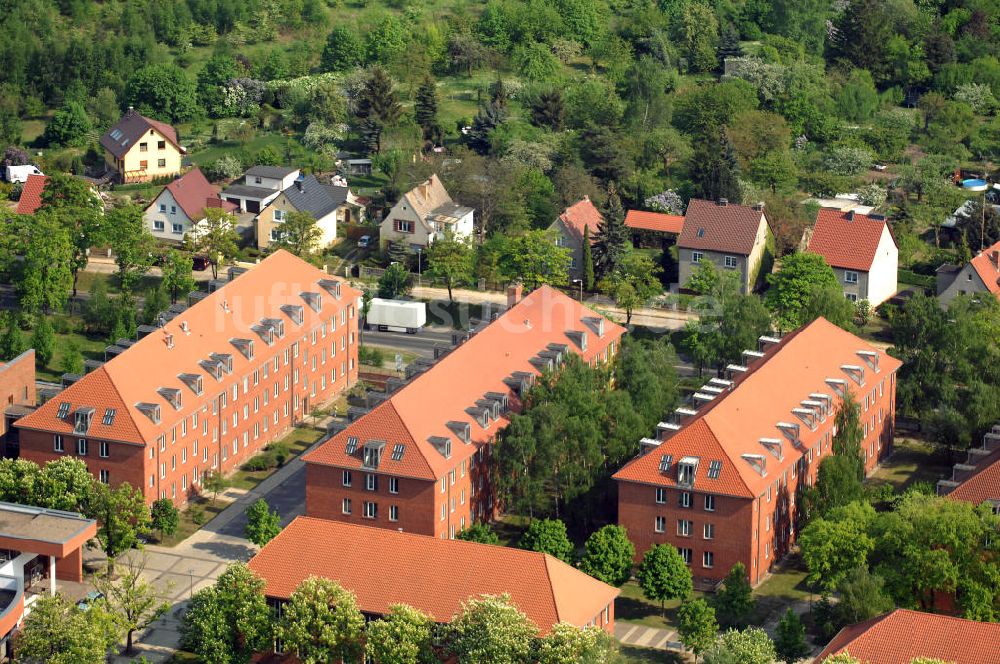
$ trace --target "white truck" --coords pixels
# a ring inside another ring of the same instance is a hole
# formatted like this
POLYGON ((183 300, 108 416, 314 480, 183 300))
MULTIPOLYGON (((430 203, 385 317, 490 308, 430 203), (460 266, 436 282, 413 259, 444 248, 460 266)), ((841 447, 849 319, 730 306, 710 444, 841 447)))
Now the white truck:
POLYGON ((426 324, 426 304, 422 302, 372 298, 365 322, 366 326, 374 326, 380 331, 388 331, 405 332, 409 334, 416 334, 418 330, 426 324))

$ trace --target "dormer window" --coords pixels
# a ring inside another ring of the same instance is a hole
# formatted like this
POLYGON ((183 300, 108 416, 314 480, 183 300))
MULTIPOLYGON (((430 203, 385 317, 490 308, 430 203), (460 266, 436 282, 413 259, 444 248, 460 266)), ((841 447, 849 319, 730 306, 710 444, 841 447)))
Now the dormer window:
POLYGON ((198 363, 204 370, 214 377, 217 381, 221 381, 223 373, 223 369, 220 362, 212 359, 202 360, 198 363))
POLYGON ((74 414, 74 434, 87 434, 89 430, 95 410, 93 407, 81 407, 76 410, 74 414))
POLYGON ((431 436, 427 441, 445 458, 450 458, 451 454, 451 442, 450 438, 439 436, 431 436))
POLYGON ((880 355, 878 351, 861 350, 856 353, 865 363, 873 371, 877 373, 879 372, 879 359, 880 355))
POLYGON ((287 315, 296 325, 302 325, 304 321, 304 308, 300 305, 285 304, 280 307, 281 311, 287 315))
POLYGON ((447 426, 463 443, 468 444, 471 442, 471 427, 468 422, 458 421, 448 421, 447 426))
POLYGON ((677 478, 678 484, 689 486, 693 486, 699 461, 697 457, 683 457, 678 461, 677 472, 677 478))
POLYGON ((763 446, 779 461, 783 459, 782 440, 775 438, 760 438, 759 443, 763 446))
POLYGON ((864 385, 865 379, 863 366, 843 364, 840 368, 853 380, 860 386, 864 385))
MULTIPOLYGON (((494 392, 489 392, 485 395, 488 400, 496 402, 498 407, 498 413, 506 413, 509 409, 509 402, 508 395, 504 393, 494 392)), ((499 415, 494 416, 498 417, 499 415)))
POLYGON ((254 356, 253 339, 238 338, 234 338, 229 341, 247 360, 252 360, 254 356))
POLYGON ((266 345, 271 346, 274 342, 274 331, 272 327, 262 324, 255 324, 251 326, 251 330, 253 331, 263 340, 266 345))
POLYGON ((188 373, 181 373, 176 377, 189 387, 195 395, 201 395, 203 391, 203 379, 200 374, 188 373))
POLYGON ((755 471, 763 477, 766 476, 766 459, 763 455, 755 454, 744 454, 740 456, 753 467, 755 471))
POLYGON ((176 388, 170 388, 162 387, 157 390, 157 392, 177 410, 180 410, 182 406, 182 401, 181 390, 176 388))
POLYGON ((318 313, 322 308, 322 297, 320 293, 312 292, 301 292, 300 296, 312 310, 318 313))
POLYGON ((844 398, 847 394, 847 385, 846 380, 838 378, 828 378, 824 381, 841 397, 844 398))
POLYGON ((799 443, 800 435, 800 425, 796 423, 779 422, 775 425, 792 443, 797 445, 799 443))
POLYGON ((279 339, 283 337, 285 333, 284 320, 279 318, 265 318, 261 320, 262 324, 272 328, 279 339))
POLYGON ((160 424, 160 408, 158 404, 144 402, 140 402, 135 405, 136 408, 150 419, 155 424, 160 424))
POLYGON ((383 451, 386 445, 386 441, 369 441, 364 444, 362 458, 363 466, 367 468, 378 469, 383 451))
POLYGON ((341 282, 329 279, 322 279, 318 282, 321 287, 337 299, 341 299, 341 282))
POLYGON ((233 370, 233 355, 226 353, 210 353, 210 358, 219 364, 221 370, 227 374, 231 374, 233 370))

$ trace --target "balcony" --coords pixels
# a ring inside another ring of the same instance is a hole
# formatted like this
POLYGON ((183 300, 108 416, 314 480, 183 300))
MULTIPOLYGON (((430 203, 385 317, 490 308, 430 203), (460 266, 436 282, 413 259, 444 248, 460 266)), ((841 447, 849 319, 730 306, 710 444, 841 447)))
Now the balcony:
POLYGON ((18 579, 7 576, 0 576, 0 638, 7 635, 16 627, 24 613, 24 591, 19 586, 18 579))

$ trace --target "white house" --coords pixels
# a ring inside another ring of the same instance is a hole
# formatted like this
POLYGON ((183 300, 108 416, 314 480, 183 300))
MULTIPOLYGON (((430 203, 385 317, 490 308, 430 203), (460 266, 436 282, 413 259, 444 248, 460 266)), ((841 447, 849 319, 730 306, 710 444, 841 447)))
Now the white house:
POLYGON ((165 186, 154 200, 145 210, 144 217, 148 227, 153 236, 163 241, 179 243, 190 230, 205 218, 205 209, 211 207, 221 207, 232 213, 239 208, 234 204, 220 199, 218 187, 211 184, 198 168, 194 168, 165 186))
POLYGON ((242 212, 259 213, 283 191, 290 187, 300 175, 299 169, 286 167, 266 166, 255 166, 244 173, 242 184, 232 184, 222 192, 222 198, 227 201, 236 204, 242 212))
POLYGON ((403 195, 380 224, 380 242, 384 244, 402 239, 414 247, 425 247, 435 239, 443 236, 450 229, 456 238, 472 239, 474 231, 474 210, 454 202, 436 174, 403 195))
POLYGON ((853 301, 865 299, 873 306, 877 306, 897 293, 898 249, 885 218, 880 215, 864 215, 851 210, 846 212, 834 209, 820 209, 807 250, 822 256, 833 269, 843 287, 846 297, 853 301))
POLYGON ((330 185, 321 183, 312 174, 296 179, 264 207, 255 219, 256 245, 261 249, 265 249, 280 238, 282 224, 291 212, 307 212, 317 220, 317 226, 322 232, 319 242, 320 247, 327 247, 337 239, 337 223, 360 223, 364 217, 364 207, 347 186, 330 185))

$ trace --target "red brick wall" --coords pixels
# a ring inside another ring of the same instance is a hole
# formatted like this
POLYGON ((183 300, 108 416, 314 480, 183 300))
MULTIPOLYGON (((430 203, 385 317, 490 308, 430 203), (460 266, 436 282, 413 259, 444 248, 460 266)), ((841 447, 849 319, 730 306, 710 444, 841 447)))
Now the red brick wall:
MULTIPOLYGON (((0 364, 0 410, 12 405, 19 405, 34 406, 36 402, 35 377, 35 350, 29 350, 5 364, 0 364)), ((7 430, 7 418, 0 415, 0 443, 4 440, 7 430)))
MULTIPOLYGON (((313 408, 334 399, 357 381, 357 315, 353 304, 345 300, 343 307, 350 309, 346 324, 342 324, 339 310, 332 315, 337 318, 335 328, 324 336, 320 326, 314 330, 298 329, 289 321, 284 339, 276 339, 272 347, 257 343, 253 367, 223 377, 221 382, 207 375, 203 380, 204 394, 198 398, 185 388, 183 409, 177 412, 167 405, 161 408, 161 442, 153 442, 145 447, 109 441, 108 458, 100 458, 100 439, 88 439, 88 455, 82 457, 95 477, 100 477, 100 470, 108 470, 108 481, 114 485, 123 482, 142 487, 147 503, 164 496, 181 505, 197 490, 205 473, 219 467, 227 475, 270 443, 281 438, 313 408), (263 368, 266 363, 268 367, 266 379, 263 368), (274 370, 275 357, 280 368, 274 370)), ((21 456, 41 464, 66 455, 77 455, 77 436, 64 435, 64 453, 54 452, 53 433, 21 429, 21 456)), ((103 409, 94 415, 102 417, 103 409)))

